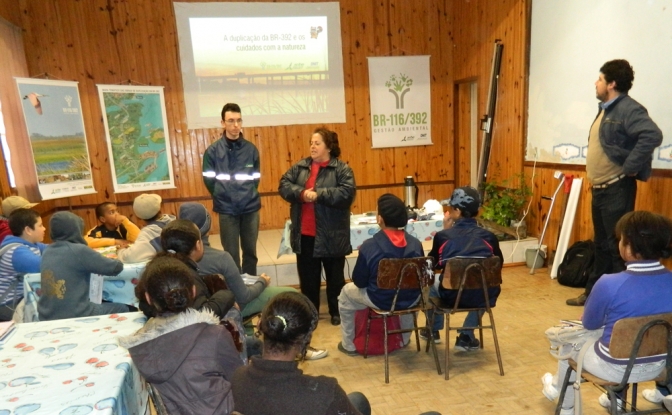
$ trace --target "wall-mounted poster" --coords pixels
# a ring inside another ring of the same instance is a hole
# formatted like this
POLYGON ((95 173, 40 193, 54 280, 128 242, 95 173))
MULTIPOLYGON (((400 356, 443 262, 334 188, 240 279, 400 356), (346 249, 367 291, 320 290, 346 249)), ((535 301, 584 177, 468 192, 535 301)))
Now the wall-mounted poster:
POLYGON ((163 87, 145 86, 97 85, 102 109, 105 130, 111 162, 112 178, 115 192, 120 193, 175 188, 172 167, 170 144, 168 137, 167 123, 163 87))
POLYGON ((397 57, 368 57, 372 139, 372 148, 431 145, 431 108, 429 56, 401 56, 397 57))
POLYGON ((38 188, 43 200, 47 200, 79 195, 95 193, 92 180, 90 162, 82 114, 77 82, 24 78, 15 78, 30 140, 34 163, 38 180, 38 188))

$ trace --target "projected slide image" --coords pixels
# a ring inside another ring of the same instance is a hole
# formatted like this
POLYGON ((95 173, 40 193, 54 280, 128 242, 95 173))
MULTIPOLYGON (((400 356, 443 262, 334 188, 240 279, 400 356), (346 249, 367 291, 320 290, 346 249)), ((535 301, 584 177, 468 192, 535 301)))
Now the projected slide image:
POLYGON ((220 128, 222 106, 228 102, 234 102, 241 106, 246 127, 259 126, 345 122, 345 101, 340 20, 340 6, 338 2, 297 3, 239 2, 184 2, 174 1, 188 128, 220 128))
POLYGON ((189 18, 196 77, 221 77, 295 73, 300 72, 319 72, 328 70, 328 54, 327 21, 326 15, 305 17, 242 18, 189 18))
POLYGON ((221 95, 236 97, 246 115, 302 113, 323 113, 328 111, 328 91, 324 88, 329 82, 329 60, 326 16, 310 16, 308 17, 242 18, 190 18, 190 25, 195 72, 199 85, 199 109, 202 116, 213 116, 221 111, 221 95))

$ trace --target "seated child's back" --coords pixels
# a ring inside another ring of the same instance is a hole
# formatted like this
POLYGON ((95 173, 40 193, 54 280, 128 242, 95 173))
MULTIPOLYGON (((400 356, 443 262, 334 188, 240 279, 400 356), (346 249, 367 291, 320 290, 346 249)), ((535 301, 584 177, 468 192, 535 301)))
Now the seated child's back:
POLYGON ((53 243, 45 249, 40 267, 42 292, 38 301, 39 320, 50 320, 108 314, 129 311, 129 306, 122 304, 110 303, 94 304, 89 299, 90 279, 92 273, 107 275, 118 275, 123 269, 123 263, 115 259, 107 258, 88 247, 82 235, 84 224, 81 218, 70 212, 57 212, 50 219, 50 235, 53 243))

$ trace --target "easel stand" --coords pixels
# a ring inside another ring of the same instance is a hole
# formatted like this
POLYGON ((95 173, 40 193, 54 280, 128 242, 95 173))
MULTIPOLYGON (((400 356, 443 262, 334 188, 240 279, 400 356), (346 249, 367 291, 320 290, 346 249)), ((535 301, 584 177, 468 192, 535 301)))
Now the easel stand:
MULTIPOLYGON (((534 275, 536 261, 539 256, 542 244, 548 225, 556 198, 559 192, 564 186, 564 173, 557 171, 553 174, 555 178, 561 180, 553 195, 550 199, 551 199, 551 203, 549 209, 543 228, 542 233, 539 239, 539 243, 535 255, 530 271, 530 275, 534 275)), ((543 198, 549 199, 547 197, 542 197, 543 198)))
POLYGON ((556 278, 558 274, 558 269, 566 252, 571 234, 579 197, 581 193, 583 179, 579 177, 575 177, 571 183, 571 189, 569 195, 567 207, 560 232, 560 235, 553 264, 550 275, 551 278, 556 278))

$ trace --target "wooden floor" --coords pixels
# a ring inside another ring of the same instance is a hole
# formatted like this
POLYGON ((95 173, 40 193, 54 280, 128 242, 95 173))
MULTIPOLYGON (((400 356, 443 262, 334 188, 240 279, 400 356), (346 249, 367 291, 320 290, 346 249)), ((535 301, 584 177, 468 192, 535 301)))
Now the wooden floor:
MULTIPOLYGON (((584 308, 565 306, 565 300, 580 294, 582 290, 562 286, 548 276, 548 268, 543 268, 530 275, 526 266, 506 266, 503 271, 502 291, 494 311, 505 375, 499 375, 494 345, 490 331, 484 331, 484 349, 474 352, 452 352, 456 334, 451 331, 451 379, 445 382, 443 375, 437 374, 431 354, 424 354, 424 344, 421 352, 416 352, 414 340, 406 348, 393 352, 390 357, 390 384, 384 384, 384 356, 372 356, 366 359, 360 356, 350 357, 339 352, 336 347, 341 338, 340 327, 331 326, 326 307, 324 287, 320 322, 313 336, 312 346, 329 349, 329 356, 321 360, 301 363, 300 367, 306 374, 334 376, 346 392, 361 391, 371 402, 373 415, 414 415, 431 410, 438 411, 445 415, 510 414, 533 415, 554 414, 555 403, 547 400, 542 394, 541 376, 546 372, 556 372, 558 362, 548 354, 548 342, 544 335, 545 329, 563 319, 579 319, 584 308)), ((271 276, 274 284, 282 285, 280 275, 273 275, 268 266, 287 266, 291 275, 295 273, 295 255, 287 255, 276 259, 281 230, 261 231, 258 246, 259 268, 271 276)), ((590 383, 582 388, 584 411, 586 415, 608 413, 596 402, 602 391, 590 383)), ((437 346, 442 368, 445 348, 445 331, 441 331, 442 343, 437 346)), ((212 246, 220 248, 219 235, 210 235, 212 246)), ((652 407, 640 395, 638 404, 641 408, 652 407)), ((643 383, 640 389, 653 387, 653 383, 643 383)), ((431 242, 424 242, 425 250, 431 249, 431 242)), ((356 250, 348 259, 354 261, 357 254, 356 250)))
MULTIPOLYGON (((390 384, 384 384, 384 356, 375 356, 365 359, 361 356, 351 357, 341 353, 336 349, 340 338, 340 327, 330 326, 324 298, 322 302, 321 319, 311 343, 316 347, 329 349, 329 356, 321 360, 304 362, 300 366, 306 374, 334 376, 346 392, 360 391, 370 399, 374 415, 415 415, 432 409, 445 415, 506 414, 525 414, 534 415, 554 413, 555 403, 549 401, 542 395, 540 378, 546 372, 555 372, 558 362, 550 356, 544 330, 562 319, 579 319, 584 308, 565 306, 565 299, 579 295, 581 290, 561 286, 549 278, 546 267, 536 271, 534 276, 529 274, 529 269, 523 266, 504 267, 502 291, 494 311, 505 375, 499 375, 493 340, 489 331, 484 331, 484 349, 473 352, 452 352, 455 332, 451 332, 451 368, 449 381, 437 374, 431 354, 416 351, 413 339, 410 346, 392 353, 390 357, 390 384)), ((592 383, 582 387, 584 414, 601 414, 607 411, 596 402, 600 392, 592 383)), ((438 347, 441 366, 446 343, 442 330, 442 342, 438 347)), ((637 406, 643 407, 650 406, 640 395, 637 406)), ((646 382, 640 386, 640 391, 654 385, 646 382)))

